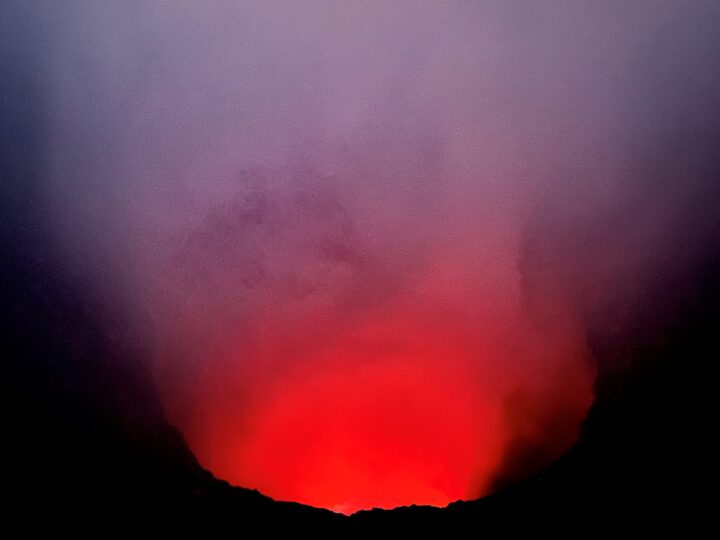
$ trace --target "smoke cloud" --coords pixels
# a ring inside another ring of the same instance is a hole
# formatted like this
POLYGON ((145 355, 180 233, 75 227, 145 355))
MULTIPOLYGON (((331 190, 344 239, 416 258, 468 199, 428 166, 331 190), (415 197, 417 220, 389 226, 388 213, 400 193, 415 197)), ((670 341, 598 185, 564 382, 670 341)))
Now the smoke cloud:
POLYGON ((480 496, 541 469, 573 445, 592 398, 596 363, 587 344, 588 331, 631 324, 635 304, 660 272, 681 272, 716 228, 718 115, 720 7, 714 2, 417 2, 355 3, 311 2, 138 2, 27 4, 46 38, 42 74, 48 126, 44 205, 68 271, 86 276, 101 295, 136 306, 153 347, 153 373, 170 421, 179 426, 201 463, 217 476, 270 495, 347 512, 374 506, 437 504, 480 496))

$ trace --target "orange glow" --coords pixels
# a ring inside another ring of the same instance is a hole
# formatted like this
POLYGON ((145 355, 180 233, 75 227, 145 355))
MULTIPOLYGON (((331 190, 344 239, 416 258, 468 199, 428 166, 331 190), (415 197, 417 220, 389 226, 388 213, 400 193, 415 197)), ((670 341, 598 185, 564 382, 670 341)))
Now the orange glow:
POLYGON ((286 382, 276 387, 255 418, 251 440, 230 452, 224 453, 209 464, 218 475, 244 485, 254 486, 278 499, 296 501, 346 512, 375 507, 389 508, 414 503, 440 506, 467 496, 470 480, 481 467, 490 467, 498 460, 498 450, 483 446, 483 436, 494 429, 472 398, 471 386, 457 373, 444 373, 440 366, 427 361, 416 362, 386 360, 360 368, 318 373, 286 382))
MULTIPOLYGON (((384 313, 340 333, 328 342, 308 338, 310 331, 289 335, 282 326, 266 320, 257 327, 258 344, 232 347, 208 363, 196 386, 194 422, 182 426, 198 459, 217 476, 240 486, 254 488, 276 499, 295 501, 346 513, 375 507, 388 508, 413 504, 444 506, 455 500, 473 498, 487 493, 502 463, 504 448, 513 435, 503 423, 507 416, 503 395, 529 376, 504 369, 503 362, 488 356, 496 353, 486 337, 454 316, 384 313), (252 361, 238 362, 239 356, 252 361)), ((577 393, 560 400, 572 434, 590 402, 590 372, 571 374, 577 393)), ((573 434, 553 451, 559 454, 575 439, 573 434)), ((534 410, 522 429, 538 415, 534 410)), ((554 402, 563 393, 555 389, 554 402)))

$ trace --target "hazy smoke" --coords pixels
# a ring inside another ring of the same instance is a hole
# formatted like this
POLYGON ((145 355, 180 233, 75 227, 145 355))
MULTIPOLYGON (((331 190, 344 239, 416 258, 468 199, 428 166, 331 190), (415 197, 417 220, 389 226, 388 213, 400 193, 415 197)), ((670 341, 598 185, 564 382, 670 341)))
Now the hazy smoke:
POLYGON ((627 324, 634 301, 660 272, 681 269, 716 226, 718 116, 720 9, 715 2, 433 2, 341 3, 319 2, 140 2, 27 4, 46 36, 43 77, 50 129, 47 144, 47 209, 70 270, 92 276, 100 292, 131 302, 151 315, 157 381, 171 420, 181 427, 201 462, 222 477, 268 491, 270 495, 344 509, 471 497, 548 463, 571 445, 590 402, 594 368, 584 338, 590 326, 627 324))

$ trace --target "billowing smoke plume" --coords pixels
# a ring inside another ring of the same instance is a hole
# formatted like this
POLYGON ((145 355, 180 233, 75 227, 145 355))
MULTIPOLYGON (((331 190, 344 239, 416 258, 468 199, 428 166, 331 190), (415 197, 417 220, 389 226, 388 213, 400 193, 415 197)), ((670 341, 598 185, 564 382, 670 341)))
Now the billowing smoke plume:
POLYGON ((675 255, 687 258, 713 228, 711 197, 718 168, 709 151, 717 134, 719 8, 711 2, 649 1, 631 2, 437 2, 337 3, 324 2, 76 3, 39 7, 31 4, 47 37, 45 97, 49 113, 47 206, 70 271, 91 276, 98 290, 147 314, 156 381, 171 421, 180 427, 200 462, 220 477, 271 495, 341 510, 415 503, 439 504, 479 495, 538 470, 572 445, 591 400, 595 365, 585 340, 591 325, 626 324, 636 298, 675 255))

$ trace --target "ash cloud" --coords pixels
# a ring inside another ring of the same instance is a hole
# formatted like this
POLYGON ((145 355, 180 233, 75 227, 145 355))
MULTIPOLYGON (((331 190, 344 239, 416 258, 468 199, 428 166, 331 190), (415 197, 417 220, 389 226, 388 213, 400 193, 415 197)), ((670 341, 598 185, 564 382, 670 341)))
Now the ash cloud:
POLYGON ((253 420, 261 395, 305 367, 307 350, 322 358, 327 347, 359 364, 354 351, 451 350, 492 404, 493 450, 474 469, 462 496, 476 496, 501 479, 527 474, 571 445, 590 401, 593 369, 585 334, 634 324, 638 307, 668 272, 681 275, 701 258, 704 244, 717 233, 718 125, 720 10, 714 3, 677 1, 527 3, 523 2, 339 4, 280 2, 176 4, 139 1, 121 6, 67 2, 55 7, 31 2, 15 9, 34 19, 44 38, 40 67, 47 132, 44 160, 48 178, 38 205, 53 229, 67 272, 85 275, 102 294, 137 306, 153 319, 145 337, 155 348, 152 366, 170 418, 182 428, 202 463, 234 475, 217 452, 259 432, 253 420), (433 336, 408 346, 397 336, 433 336))

